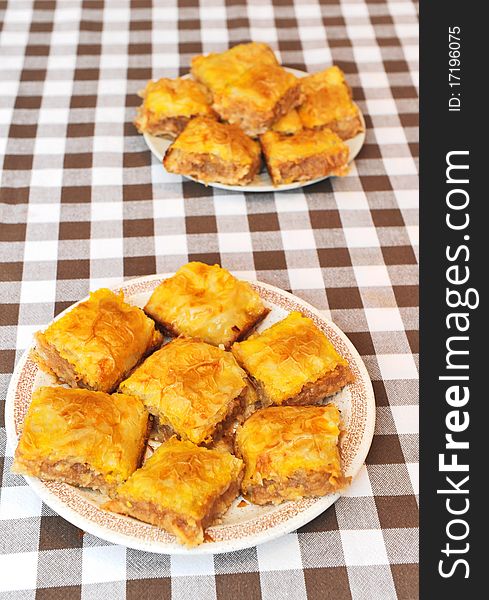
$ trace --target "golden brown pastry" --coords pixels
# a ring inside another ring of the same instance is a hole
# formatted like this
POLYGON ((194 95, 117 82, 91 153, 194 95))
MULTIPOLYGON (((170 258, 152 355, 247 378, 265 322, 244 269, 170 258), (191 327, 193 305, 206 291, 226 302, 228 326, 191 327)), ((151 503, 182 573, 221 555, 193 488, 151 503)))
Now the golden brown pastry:
POLYGON ((136 364, 162 343, 163 337, 155 328, 155 324, 140 308, 127 304, 122 293, 116 294, 108 289, 101 289, 90 294, 89 299, 77 305, 65 315, 51 324, 46 330, 35 334, 36 346, 32 356, 42 369, 54 375, 72 387, 80 387, 98 391, 111 392, 136 364))
POLYGON ((246 71, 239 77, 214 94, 214 100, 213 107, 222 119, 237 125, 250 136, 256 136, 263 133, 279 119, 300 104, 301 96, 301 90, 298 79, 279 65, 272 65, 258 64, 246 71))
POLYGON ((202 83, 210 90, 214 93, 221 91, 227 84, 235 80, 247 70, 255 65, 278 65, 278 62, 272 49, 267 44, 256 42, 251 42, 237 45, 228 50, 221 53, 213 53, 206 55, 202 55, 193 57, 191 63, 191 72, 194 78, 202 83))
POLYGON ((216 264, 212 266, 199 262, 190 262, 180 268, 174 276, 162 282, 155 290, 146 305, 144 310, 171 336, 183 335, 198 338, 208 343, 228 347, 235 341, 242 338, 260 321, 268 314, 269 310, 264 305, 259 296, 248 282, 238 280, 225 269, 216 264))
POLYGON ((234 125, 219 123, 213 119, 199 117, 190 121, 184 130, 170 146, 165 153, 163 164, 168 172, 195 178, 204 183, 212 182, 230 185, 245 185, 251 182, 260 169, 261 161, 259 144, 246 135, 240 128, 234 125))
POLYGON ((160 425, 168 426, 183 439, 187 439, 197 444, 212 442, 214 436, 220 433, 222 428, 239 414, 244 413, 250 400, 254 400, 254 396, 249 396, 249 386, 246 374, 239 366, 231 353, 197 340, 186 338, 178 338, 164 346, 147 359, 119 386, 122 392, 140 398, 151 414, 157 417, 160 425))
POLYGON ((303 129, 292 135, 283 134, 273 131, 268 131, 260 137, 261 144, 268 170, 274 185, 286 184, 298 181, 308 181, 331 175, 346 175, 348 171, 349 148, 336 134, 326 128, 319 130, 309 130, 303 129))
POLYGON ((344 74, 336 65, 325 70, 300 79, 300 83, 305 99, 297 111, 305 128, 320 128, 327 127, 337 134, 343 140, 349 139, 363 131, 363 127, 358 107, 353 103, 350 89, 345 79, 344 74))
POLYGON ((18 473, 95 489, 111 494, 117 486, 128 478, 142 462, 148 434, 148 413, 141 401, 131 396, 60 387, 41 387, 34 392, 24 423, 22 433, 16 450, 12 470, 18 473))
POLYGON ((197 116, 206 116, 214 119, 215 114, 210 105, 211 101, 211 96, 208 90, 201 84, 193 80, 180 78, 174 79, 163 78, 156 81, 149 81, 144 89, 139 94, 143 101, 137 112, 136 118, 134 122, 139 132, 159 136, 164 136, 174 139, 186 126, 189 120, 197 116))
POLYGON ((232 351, 238 362, 252 377, 263 405, 303 405, 316 404, 328 396, 337 392, 354 379, 346 359, 339 354, 323 332, 319 330, 311 319, 303 316, 298 312, 291 312, 286 318, 260 333, 255 334, 246 340, 236 343, 232 347, 232 351))
POLYGON ((302 122, 296 109, 293 109, 286 114, 273 124, 271 128, 272 130, 280 133, 289 134, 293 134, 299 132, 303 127, 302 122))
POLYGON ((166 530, 174 534, 181 543, 187 546, 196 546, 204 542, 204 531, 224 514, 238 494, 243 472, 243 464, 241 460, 227 452, 202 448, 187 441, 180 441, 173 437, 158 448, 141 469, 137 470, 117 491, 117 498, 106 503, 104 508, 119 513, 128 515, 166 530))
POLYGON ((245 461, 245 472, 241 487, 243 495, 252 502, 260 505, 269 503, 278 504, 286 500, 297 500, 304 497, 319 496, 338 491, 348 483, 350 479, 343 476, 338 445, 340 415, 337 408, 332 404, 325 406, 308 406, 294 407, 290 406, 272 407, 258 410, 239 428, 236 437, 237 454, 245 461))

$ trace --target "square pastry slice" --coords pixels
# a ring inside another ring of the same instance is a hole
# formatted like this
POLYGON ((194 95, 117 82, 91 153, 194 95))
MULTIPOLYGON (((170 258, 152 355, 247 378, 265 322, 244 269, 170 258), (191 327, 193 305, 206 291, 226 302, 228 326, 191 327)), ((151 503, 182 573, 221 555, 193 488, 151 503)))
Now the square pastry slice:
POLYGON ((271 129, 277 132, 287 134, 293 134, 299 132, 303 127, 302 122, 296 109, 293 109, 290 111, 274 123, 271 129))
POLYGON ((285 500, 297 500, 304 497, 320 496, 337 491, 345 486, 349 479, 343 476, 338 441, 340 430, 340 415, 337 408, 331 404, 326 406, 272 407, 258 410, 239 428, 236 437, 237 454, 242 457, 245 463, 245 472, 241 487, 243 495, 253 503, 262 505, 269 503, 278 504, 285 500))
POLYGON ((229 422, 245 412, 249 399, 249 385, 246 373, 241 369, 231 353, 203 342, 187 338, 178 338, 164 346, 150 357, 140 366, 119 386, 122 392, 140 398, 146 406, 151 414, 157 417, 159 426, 168 426, 183 439, 187 439, 197 444, 211 442, 229 422))
POLYGON ((214 117, 214 112, 210 106, 212 98, 210 92, 201 84, 190 79, 171 79, 163 78, 156 81, 149 81, 144 89, 138 94, 143 98, 143 102, 138 109, 136 118, 134 122, 139 132, 157 136, 161 135, 174 139, 185 127, 190 119, 199 116, 214 117))
POLYGON ((317 404, 326 397, 337 392, 354 379, 347 360, 340 355, 322 331, 317 328, 313 321, 297 312, 292 312, 283 320, 276 323, 264 331, 233 345, 232 351, 238 362, 249 374, 255 382, 259 396, 264 406, 272 404, 281 405, 304 405, 317 404))
POLYGON ((198 338, 211 344, 229 346, 237 340, 242 338, 260 321, 268 314, 269 310, 264 305, 261 299, 248 282, 238 280, 225 269, 216 264, 212 266, 198 262, 190 262, 179 269, 174 276, 163 281, 154 291, 144 309, 168 334, 174 336, 182 335, 198 338))
POLYGON ((149 417, 148 412, 141 401, 131 396, 60 387, 41 387, 35 391, 25 419, 21 436, 15 453, 13 472, 95 489, 110 494, 138 468, 142 462, 149 430, 149 417))
POLYGON ((208 118, 199 117, 191 120, 183 131, 169 147, 166 152, 163 161, 166 171, 195 178, 204 183, 217 182, 229 185, 245 185, 251 182, 260 169, 261 161, 259 144, 250 138, 237 126, 218 122, 208 118))
POLYGON ((258 64, 243 73, 240 77, 231 82, 219 92, 214 94, 214 100, 213 107, 222 119, 237 125, 250 136, 256 136, 264 132, 276 121, 298 105, 301 99, 301 91, 299 80, 292 74, 280 66, 273 65, 258 64))
POLYGON ((255 65, 278 65, 278 62, 272 49, 267 44, 256 42, 251 42, 237 45, 226 51, 221 53, 213 53, 206 55, 202 55, 193 57, 191 63, 191 72, 194 78, 202 83, 214 94, 220 91, 228 84, 235 80, 247 70, 255 65))
POLYGON ((343 140, 349 139, 363 131, 363 127, 358 107, 353 103, 350 89, 345 79, 344 74, 336 65, 325 70, 305 77, 300 80, 301 87, 304 95, 304 100, 299 109, 299 114, 304 127, 313 129, 326 127, 332 130, 343 140))
POLYGON ((44 331, 35 334, 36 346, 32 356, 42 369, 52 374, 72 387, 78 387, 107 392, 113 391, 130 370, 148 354, 162 343, 163 337, 156 329, 154 323, 140 308, 127 304, 122 293, 116 294, 108 289, 101 289, 90 294, 89 299, 77 305, 62 317, 54 322, 44 331))
POLYGON ((203 542, 205 529, 217 521, 227 510, 238 494, 243 472, 243 464, 241 460, 226 452, 199 447, 187 441, 179 441, 174 437, 161 445, 145 463, 143 467, 135 472, 117 491, 117 498, 105 504, 104 508, 119 513, 128 515, 166 530, 175 535, 179 542, 187 546, 195 546, 203 542))
POLYGON ((328 129, 318 130, 311 130, 303 129, 292 135, 288 135, 274 131, 267 131, 260 139, 268 170, 274 185, 286 184, 298 181, 307 181, 331 175, 346 175, 348 171, 349 148, 337 135, 328 129))

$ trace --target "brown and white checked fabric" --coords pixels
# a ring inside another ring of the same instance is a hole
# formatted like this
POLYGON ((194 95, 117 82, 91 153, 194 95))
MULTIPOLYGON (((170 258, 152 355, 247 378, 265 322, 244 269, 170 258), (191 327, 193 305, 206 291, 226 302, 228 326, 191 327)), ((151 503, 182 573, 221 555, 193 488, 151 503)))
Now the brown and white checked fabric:
POLYGON ((268 544, 235 553, 195 558, 150 554, 107 543, 77 529, 43 505, 21 477, 10 474, 13 448, 7 447, 2 427, 0 519, 0 597, 8 599, 208 599, 417 599, 417 325, 417 61, 418 53, 416 5, 412 1, 354 0, 178 0, 13 0, 0 2, 1 21, 0 154, 4 154, 0 206, 1 274, 0 342, 2 401, 16 361, 29 343, 33 332, 49 322, 55 314, 93 289, 136 276, 171 271, 191 259, 210 262, 292 291, 325 312, 347 333, 363 357, 373 381, 378 408, 376 433, 366 466, 345 496, 319 517, 301 529, 268 544), (149 78, 187 73, 192 54, 218 50, 250 39, 269 42, 286 65, 312 71, 337 63, 345 71, 368 124, 366 143, 348 177, 332 179, 293 192, 264 194, 234 193, 208 188, 165 173, 131 124, 139 90, 149 78))

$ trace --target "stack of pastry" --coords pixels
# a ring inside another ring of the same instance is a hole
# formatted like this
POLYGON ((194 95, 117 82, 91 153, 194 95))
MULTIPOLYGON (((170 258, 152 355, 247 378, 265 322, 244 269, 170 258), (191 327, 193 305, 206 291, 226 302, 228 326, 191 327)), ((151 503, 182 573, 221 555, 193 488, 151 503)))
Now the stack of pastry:
POLYGON ((163 162, 167 171, 193 177, 205 183, 216 182, 231 185, 245 185, 251 182, 260 170, 262 153, 274 185, 309 180, 329 175, 344 175, 347 171, 349 149, 345 142, 363 130, 359 109, 353 102, 351 91, 341 70, 336 66, 299 79, 281 66, 271 48, 263 43, 252 42, 238 45, 222 53, 197 56, 192 59, 191 78, 151 80, 140 94, 143 100, 138 110, 135 125, 140 132, 163 136, 174 140, 165 155, 163 162))
POLYGON ((354 380, 348 364, 312 320, 295 311, 259 333, 252 331, 270 312, 254 288, 219 266, 191 262, 157 286, 143 310, 125 302, 122 294, 100 289, 36 335, 35 361, 62 385, 40 388, 34 393, 15 455, 14 470, 24 474, 95 489, 109 496, 104 508, 165 528, 187 546, 203 543, 205 527, 217 522, 240 493, 252 503, 263 504, 326 494, 341 489, 347 481, 343 474, 339 450, 340 416, 338 409, 323 400, 354 380))

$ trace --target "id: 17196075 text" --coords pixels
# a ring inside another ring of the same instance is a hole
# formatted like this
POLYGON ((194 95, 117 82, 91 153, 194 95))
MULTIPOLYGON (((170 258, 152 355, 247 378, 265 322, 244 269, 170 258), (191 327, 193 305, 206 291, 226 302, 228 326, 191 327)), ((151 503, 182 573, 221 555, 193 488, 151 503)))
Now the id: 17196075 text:
POLYGON ((448 107, 450 112, 460 112, 462 102, 461 95, 461 36, 461 28, 458 26, 448 28, 448 73, 449 95, 448 107))

